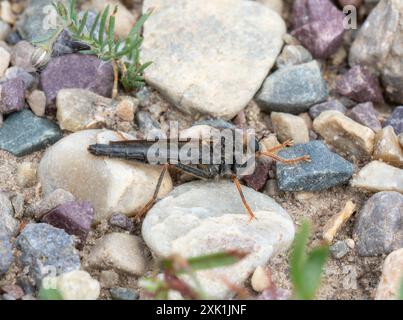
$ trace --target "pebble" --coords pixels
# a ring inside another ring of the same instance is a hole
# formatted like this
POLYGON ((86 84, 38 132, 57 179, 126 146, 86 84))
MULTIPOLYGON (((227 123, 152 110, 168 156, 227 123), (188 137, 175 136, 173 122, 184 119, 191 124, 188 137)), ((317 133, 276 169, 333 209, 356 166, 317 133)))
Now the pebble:
POLYGON ((79 54, 68 54, 56 58, 52 58, 46 67, 42 72, 40 76, 40 84, 47 98, 47 103, 49 107, 55 103, 58 92, 62 89, 85 89, 106 97, 111 97, 112 93, 114 78, 112 64, 103 62, 95 56, 79 54))
POLYGON ((111 288, 116 286, 119 281, 119 276, 115 271, 111 270, 104 270, 100 272, 99 280, 102 287, 105 288, 111 288))
POLYGON ((26 107, 25 98, 25 91, 26 89, 23 80, 19 79, 10 79, 0 84, 0 90, 1 94, 0 99, 0 113, 7 114, 22 110, 26 107))
POLYGON ((24 110, 8 116, 0 130, 0 148, 9 152, 16 156, 21 157, 42 149, 58 141, 63 136, 58 126, 53 121, 35 116, 30 110, 24 110))
POLYGON ((269 177, 270 170, 272 167, 272 162, 268 159, 257 159, 254 172, 252 174, 248 175, 242 177, 242 181, 244 181, 247 186, 257 191, 259 191, 263 189, 264 188, 269 177))
POLYGON ((119 103, 116 108, 116 113, 117 115, 121 120, 126 121, 132 122, 134 119, 134 115, 136 110, 136 106, 134 102, 133 101, 128 99, 125 99, 120 102, 119 103))
POLYGON ((11 200, 14 211, 14 218, 21 218, 23 215, 24 211, 25 199, 22 193, 17 192, 12 196, 10 200, 11 200))
POLYGON ((325 102, 312 106, 309 110, 309 114, 312 119, 314 119, 318 117, 321 113, 327 111, 332 110, 341 112, 342 114, 346 114, 347 110, 347 108, 338 100, 331 100, 326 102, 325 102))
POLYGON ((386 120, 384 124, 384 126, 392 126, 394 129, 396 134, 398 135, 403 133, 403 106, 399 106, 394 109, 392 113, 386 120))
POLYGON ((293 30, 291 34, 299 40, 312 54, 316 59, 326 59, 336 52, 342 44, 344 31, 343 21, 345 16, 330 0, 295 0, 292 11, 293 19, 293 30))
MULTIPOLYGON (((6 273, 9 269, 14 260, 14 258, 12 248, 9 237, 4 231, 4 229, 2 232, 2 227, 0 224, 0 276, 1 276, 6 273)), ((1 215, 0 218, 1 220, 1 215)))
POLYGON ((339 151, 359 160, 368 158, 372 155, 374 147, 375 133, 370 129, 362 125, 337 111, 325 111, 313 121, 314 130, 322 136, 326 141, 326 142, 334 147, 339 151))
POLYGON ((401 227, 401 222, 403 219, 403 195, 397 192, 379 192, 372 196, 365 204, 359 213, 357 217, 354 229, 354 236, 357 246, 357 251, 360 256, 374 256, 384 254, 388 254, 392 251, 403 247, 403 230, 401 227))
POLYGON ((13 48, 12 54, 11 57, 11 64, 14 66, 19 67, 23 69, 28 72, 34 72, 36 71, 35 67, 32 64, 31 58, 36 48, 27 41, 19 41, 13 48))
POLYGON ((379 81, 376 76, 371 73, 367 68, 357 65, 351 68, 348 72, 338 78, 336 85, 337 92, 341 95, 349 98, 355 101, 363 103, 368 102, 368 101, 382 103, 383 101, 382 90, 380 86, 379 81))
POLYGON ((8 284, 1 287, 0 286, 0 291, 2 291, 2 292, 10 295, 15 298, 14 299, 18 300, 22 298, 24 296, 24 292, 21 287, 20 287, 17 285, 8 284))
POLYGON ((9 24, 1 20, 0 21, 0 41, 5 41, 8 36, 11 30, 11 28, 9 24))
POLYGON ((15 78, 19 79, 23 81, 26 89, 30 90, 35 87, 36 87, 38 83, 37 74, 35 73, 30 73, 26 71, 26 70, 22 68, 17 66, 12 66, 14 67, 11 67, 6 70, 4 78, 7 80, 15 79, 15 78))
POLYGON ((0 18, 4 21, 12 25, 14 25, 16 21, 16 17, 12 10, 12 9, 11 5, 9 1, 2 1, 0 4, 0 18))
POLYGON ((348 254, 349 250, 350 250, 348 246, 345 241, 338 241, 330 247, 330 251, 332 255, 335 259, 341 259, 348 254))
POLYGON ((279 56, 276 61, 276 64, 277 68, 281 68, 289 66, 302 64, 307 63, 313 60, 313 58, 309 51, 302 46, 300 45, 285 45, 282 52, 279 56))
POLYGON ((65 203, 74 201, 75 197, 69 192, 62 189, 57 189, 50 193, 32 207, 32 210, 34 214, 36 219, 40 219, 47 213, 53 209, 65 203))
POLYGON ((356 206, 352 201, 348 201, 342 210, 331 217, 325 225, 324 227, 323 234, 323 238, 326 242, 327 244, 331 244, 337 233, 341 228, 351 217, 356 210, 356 206))
POLYGON ((56 101, 57 113, 57 118, 60 128, 63 130, 74 132, 82 130, 100 128, 106 125, 107 117, 108 113, 113 114, 114 108, 112 105, 112 100, 99 95, 87 90, 79 89, 63 89, 58 92, 56 101))
POLYGON ((184 2, 180 0, 144 0, 143 13, 152 8, 157 8, 144 25, 144 41, 142 49, 142 60, 154 62, 145 72, 145 78, 150 85, 157 89, 175 105, 185 112, 195 114, 206 114, 219 118, 230 119, 237 115, 251 101, 274 64, 283 44, 282 38, 286 31, 285 22, 277 13, 262 4, 251 1, 241 1, 191 0, 184 2))
POLYGON ((288 159, 309 155, 312 161, 308 162, 302 162, 293 165, 287 164, 277 163, 277 172, 278 186, 281 191, 316 191, 325 190, 340 184, 342 184, 349 180, 353 173, 353 165, 328 149, 323 142, 317 141, 312 141, 305 144, 300 144, 286 149, 279 152, 279 156, 288 159))
POLYGON ((98 281, 92 278, 88 272, 80 270, 76 270, 64 273, 57 277, 46 277, 43 283, 54 284, 56 289, 57 289, 63 298, 63 300, 97 300, 100 295, 101 287, 98 281))
POLYGON ((38 284, 43 277, 48 275, 49 271, 57 276, 63 273, 79 269, 80 267, 80 258, 78 252, 74 246, 74 239, 63 230, 55 228, 47 224, 41 223, 29 223, 23 230, 17 238, 16 243, 17 248, 21 251, 21 256, 19 256, 19 262, 22 267, 28 267, 30 275, 35 279, 38 284))
POLYGON ((136 115, 135 120, 141 132, 147 136, 152 136, 154 132, 156 134, 161 133, 161 129, 159 124, 151 118, 151 116, 148 112, 144 111, 140 111, 136 113, 136 115))
POLYGON ((149 211, 142 225, 142 235, 147 245, 157 257, 166 257, 176 254, 186 258, 231 249, 251 253, 240 262, 232 266, 197 272, 196 276, 205 290, 212 297, 221 298, 230 297, 234 294, 222 280, 224 276, 231 283, 235 285, 241 285, 254 271, 258 266, 265 265, 274 254, 288 249, 293 239, 295 231, 294 225, 289 215, 270 197, 246 187, 241 187, 248 202, 258 219, 248 223, 249 217, 242 204, 241 199, 233 183, 226 181, 209 182, 195 181, 178 186, 167 197, 160 201, 149 211))
POLYGON ((18 165, 17 170, 17 178, 16 176, 17 184, 21 187, 26 188, 34 186, 36 183, 36 169, 37 169, 35 164, 31 162, 22 162, 22 163, 18 165))
POLYGON ((403 248, 391 252, 386 259, 383 265, 382 275, 379 283, 377 289, 376 293, 375 300, 395 300, 397 299, 403 277, 403 248))
MULTIPOLYGON (((0 48, 0 77, 2 77, 7 69, 10 63, 11 59, 11 54, 5 49, 1 47, 0 48)), ((1 21, 0 24, 1 26, 1 21)))
POLYGON ((251 284, 254 291, 258 292, 262 292, 269 288, 271 286, 272 282, 268 272, 270 272, 264 268, 260 266, 258 266, 255 270, 252 276, 251 280, 251 284))
POLYGON ((65 230, 68 234, 76 236, 80 239, 80 244, 79 248, 82 248, 85 243, 86 239, 91 228, 92 221, 94 216, 94 210, 89 202, 84 202, 70 201, 62 204, 53 209, 45 215, 42 219, 42 221, 51 225, 57 228, 65 230))
POLYGON ((277 135, 278 139, 281 143, 291 139, 296 144, 309 142, 309 131, 307 126, 305 122, 301 117, 286 113, 272 112, 271 117, 272 122, 274 131, 277 135))
POLYGON ((139 237, 123 233, 111 233, 104 236, 99 240, 94 248, 92 248, 88 258, 89 267, 103 269, 112 269, 132 275, 140 276, 144 274, 146 270, 146 260, 144 254, 144 248, 139 237))
POLYGON ((395 133, 393 128, 391 126, 387 126, 377 133, 375 140, 375 145, 373 157, 376 160, 380 160, 392 165, 403 169, 403 150, 395 133))
POLYGON ((403 73, 400 71, 403 70, 403 52, 400 48, 403 34, 403 26, 400 22, 403 15, 403 8, 401 4, 401 0, 392 0, 388 1, 379 1, 378 5, 373 9, 363 25, 360 29, 351 47, 349 58, 350 65, 365 65, 374 69, 379 74, 388 99, 400 104, 403 104, 403 92, 401 89, 403 86, 403 73))
MULTIPOLYGON (((154 193, 157 182, 161 172, 161 167, 148 165, 132 161, 131 162, 94 156, 88 152, 88 146, 95 143, 103 144, 122 139, 117 133, 105 130, 85 130, 67 136, 46 151, 39 165, 38 176, 42 186, 44 195, 48 195, 53 191, 60 188, 70 192, 81 201, 87 201, 91 203, 95 211, 94 224, 109 219, 112 214, 118 212, 131 216, 143 208, 151 199, 154 193)), ((166 174, 159 194, 160 198, 167 194, 172 188, 172 182, 169 174, 166 174)), ((130 139, 134 138, 126 135, 130 139)))
POLYGON ((371 191, 375 192, 382 191, 395 191, 403 193, 403 169, 399 169, 397 168, 379 161, 372 161, 360 170, 360 171, 353 179, 351 183, 353 187, 362 188, 371 191))
POLYGON ((130 231, 132 231, 134 228, 134 222, 124 214, 113 214, 110 219, 108 223, 112 226, 118 227, 125 230, 130 231))
POLYGON ((115 287, 117 288, 112 288, 109 290, 112 298, 114 300, 126 300, 131 301, 138 300, 139 298, 139 294, 135 290, 127 288, 115 287))
POLYGON ((20 35, 17 31, 11 31, 7 36, 5 40, 7 44, 11 45, 15 45, 22 40, 21 36, 20 35))
POLYGON ((13 207, 11 202, 8 196, 7 196, 2 192, 0 190, 0 234, 6 235, 10 237, 16 234, 18 230, 19 226, 19 224, 17 220, 13 218, 13 207))
POLYGON ((376 133, 382 129, 382 126, 378 118, 379 116, 378 112, 375 110, 372 102, 368 102, 366 103, 362 103, 357 105, 348 112, 347 114, 350 118, 359 123, 371 129, 376 133))
POLYGON ((39 90, 34 90, 28 95, 27 100, 28 103, 30 107, 34 114, 42 118, 45 114, 46 104, 46 97, 44 92, 39 90))
POLYGON ((297 114, 307 111, 312 105, 317 104, 325 100, 328 96, 328 91, 326 82, 322 77, 319 65, 316 61, 294 66, 284 67, 271 74, 265 81, 262 88, 256 97, 257 103, 266 111, 273 111, 297 114))

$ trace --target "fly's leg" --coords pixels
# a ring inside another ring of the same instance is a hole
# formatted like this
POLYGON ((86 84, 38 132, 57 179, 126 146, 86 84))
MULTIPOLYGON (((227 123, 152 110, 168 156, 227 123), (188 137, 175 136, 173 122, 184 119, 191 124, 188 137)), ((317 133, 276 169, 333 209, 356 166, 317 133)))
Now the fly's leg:
POLYGON ((145 206, 136 216, 135 218, 138 220, 141 220, 142 216, 143 218, 155 203, 157 201, 159 192, 164 178, 169 166, 169 164, 165 164, 159 177, 156 188, 154 192, 154 194, 152 198, 145 206))
POLYGON ((267 152, 272 153, 279 151, 287 147, 293 146, 294 142, 292 139, 288 139, 290 140, 287 140, 283 143, 276 146, 268 150, 267 151, 267 152))
POLYGON ((242 202, 250 217, 249 222, 254 221, 252 220, 257 219, 255 215, 250 207, 247 202, 241 187, 240 181, 234 176, 232 176, 231 179, 234 183, 240 195, 242 202))
POLYGON ((309 155, 305 155, 297 158, 291 159, 285 159, 281 157, 274 153, 275 152, 279 151, 285 148, 293 145, 293 140, 288 140, 283 143, 267 151, 262 151, 258 152, 258 155, 261 155, 269 157, 281 163, 288 164, 294 164, 305 161, 309 162, 310 161, 310 157, 309 155))

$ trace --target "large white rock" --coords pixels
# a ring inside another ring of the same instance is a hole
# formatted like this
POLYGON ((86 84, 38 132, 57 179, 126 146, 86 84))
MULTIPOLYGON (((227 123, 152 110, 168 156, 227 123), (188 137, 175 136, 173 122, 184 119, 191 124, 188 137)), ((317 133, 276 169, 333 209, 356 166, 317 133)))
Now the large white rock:
MULTIPOLYGON (((151 199, 155 190, 157 182, 161 172, 161 167, 148 165, 132 161, 128 161, 92 156, 87 149, 90 144, 99 143, 107 143, 112 140, 118 140, 122 138, 113 131, 101 130, 85 130, 70 135, 64 138, 47 150, 39 164, 38 174, 45 197, 58 188, 71 192, 79 200, 85 200, 90 202, 95 210, 94 222, 98 223, 104 219, 108 219, 115 211, 131 216, 143 208, 151 199)), ((160 192, 160 196, 167 194, 172 188, 172 182, 168 173, 163 182, 160 192)))
POLYGON ((142 52, 142 62, 150 61, 154 62, 145 72, 146 81, 156 88, 174 104, 185 112, 207 114, 228 119, 234 116, 248 104, 260 87, 272 67, 283 44, 282 37, 286 31, 285 23, 277 13, 266 6, 256 2, 239 0, 144 0, 143 11, 154 8, 153 13, 144 26, 144 40, 142 52))
POLYGON ((145 218, 142 228, 142 234, 146 243, 157 256, 162 257, 178 254, 184 257, 191 257, 234 249, 249 252, 248 256, 233 266, 223 268, 201 271, 196 274, 205 291, 209 296, 217 298, 227 298, 232 295, 223 278, 236 285, 241 285, 256 268, 266 264, 273 255, 280 251, 287 249, 293 240, 295 230, 293 222, 289 215, 271 198, 246 187, 242 187, 247 200, 258 219, 248 223, 249 217, 243 206, 239 195, 234 185, 229 181, 210 182, 196 181, 179 186, 165 198, 156 204, 145 218))

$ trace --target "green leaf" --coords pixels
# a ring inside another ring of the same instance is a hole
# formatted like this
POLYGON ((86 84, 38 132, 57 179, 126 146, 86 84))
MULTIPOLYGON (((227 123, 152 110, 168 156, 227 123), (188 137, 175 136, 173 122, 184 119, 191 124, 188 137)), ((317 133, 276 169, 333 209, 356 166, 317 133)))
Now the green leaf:
POLYGON ((80 25, 78 30, 77 33, 79 37, 83 32, 86 25, 88 19, 89 13, 90 12, 86 11, 81 21, 80 20, 80 25))
POLYGON ((44 289, 42 286, 40 290, 39 289, 38 298, 41 300, 63 300, 63 298, 60 292, 56 289, 44 289))
POLYGON ((114 40, 115 22, 115 16, 111 15, 109 20, 108 33, 108 40, 109 50, 112 51, 114 46, 114 40))
POLYGON ((145 13, 147 14, 143 14, 133 27, 128 36, 129 39, 131 39, 135 37, 139 34, 142 27, 148 18, 150 17, 151 13, 145 13))
POLYGON ((75 24, 77 25, 77 19, 76 2, 78 1, 74 0, 70 0, 70 6, 69 10, 70 8, 69 14, 70 12, 70 18, 74 23, 75 24))
POLYGON ((108 5, 103 12, 99 28, 98 42, 101 44, 102 47, 104 39, 104 35, 106 28, 106 22, 109 14, 110 6, 108 5))
POLYGON ((98 13, 91 28, 90 33, 89 35, 91 39, 95 39, 94 34, 97 26, 100 19, 101 13, 98 13))

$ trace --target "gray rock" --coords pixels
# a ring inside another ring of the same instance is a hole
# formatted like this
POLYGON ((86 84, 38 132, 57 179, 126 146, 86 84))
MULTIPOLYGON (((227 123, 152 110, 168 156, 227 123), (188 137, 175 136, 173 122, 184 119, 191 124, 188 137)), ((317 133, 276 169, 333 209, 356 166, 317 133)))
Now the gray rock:
POLYGON ((25 84, 25 88, 30 89, 36 85, 37 85, 38 81, 38 79, 32 74, 28 72, 24 69, 20 67, 16 66, 7 69, 6 73, 5 74, 5 79, 9 80, 17 78, 17 79, 21 79, 24 83, 25 84))
POLYGON ((111 296, 113 300, 138 300, 139 298, 139 294, 135 290, 127 288, 115 287, 117 288, 111 288, 110 291, 111 296))
POLYGON ((399 106, 394 109, 392 113, 386 120, 383 127, 392 126, 396 134, 398 135, 402 133, 403 133, 403 106, 399 106))
POLYGON ((134 227, 134 223, 130 218, 123 214, 113 214, 110 219, 109 222, 109 223, 111 226, 115 226, 128 231, 133 231, 134 227))
POLYGON ((270 75, 264 83, 262 88, 256 97, 257 103, 266 111, 274 111, 298 114, 307 111, 312 105, 317 104, 325 100, 328 96, 328 91, 326 82, 322 77, 319 65, 315 60, 308 63, 295 66, 291 66, 282 68, 270 75))
POLYGON ((75 197, 69 192, 62 189, 56 189, 56 190, 47 195, 46 197, 32 207, 30 211, 32 211, 35 216, 35 218, 39 219, 41 218, 47 213, 53 209, 64 203, 74 201, 75 197))
POLYGON ((369 199, 361 210, 357 218, 354 230, 354 236, 356 240, 358 254, 362 256, 374 256, 382 254, 387 254, 399 248, 403 247, 403 230, 402 226, 403 218, 403 195, 397 192, 379 192, 369 199))
POLYGON ((345 241, 338 241, 330 247, 330 251, 332 255, 335 259, 340 259, 347 255, 350 249, 349 248, 345 241))
POLYGON ((12 248, 9 237, 8 236, 4 231, 3 232, 0 225, 0 276, 1 276, 6 273, 9 269, 14 260, 12 248))
POLYGON ((368 102, 366 103, 362 103, 357 105, 349 111, 347 115, 354 120, 359 123, 371 129, 375 132, 379 132, 382 128, 381 124, 378 118, 379 115, 377 111, 376 111, 372 102, 368 102))
POLYGON ((306 144, 300 144, 282 151, 278 153, 282 158, 290 159, 300 157, 304 155, 310 155, 311 162, 303 162, 293 165, 277 163, 277 176, 279 189, 283 191, 317 191, 324 190, 343 183, 349 180, 353 173, 353 165, 338 155, 332 152, 325 146, 323 142, 317 141, 312 141, 306 144))
POLYGON ((158 257, 167 257, 173 254, 178 254, 184 257, 191 257, 231 249, 235 249, 251 253, 240 262, 230 267, 219 268, 197 272, 196 276, 207 293, 212 297, 227 298, 234 294, 222 280, 223 276, 234 285, 241 285, 258 266, 265 265, 273 255, 288 248, 294 236, 294 225, 287 212, 283 209, 270 197, 246 187, 241 187, 247 200, 258 219, 248 223, 249 218, 238 193, 232 182, 225 181, 211 182, 196 181, 181 185, 153 207, 147 215, 142 226, 142 235, 148 246, 158 257))
POLYGON ((205 125, 220 129, 235 129, 235 126, 231 123, 222 119, 211 119, 207 120, 204 120, 196 121, 191 125, 196 126, 201 125, 205 125))
POLYGON ((22 68, 28 72, 34 72, 37 70, 36 69, 33 65, 32 60, 32 56, 35 52, 35 48, 32 44, 27 41, 19 41, 13 48, 12 54, 11 57, 11 64, 18 67, 22 68))
POLYGON ((286 45, 283 49, 282 53, 280 55, 277 59, 276 64, 277 68, 281 68, 289 66, 303 64, 309 62, 313 60, 313 58, 310 52, 302 46, 300 45, 286 45))
POLYGON ((309 114, 313 120, 314 119, 317 118, 322 112, 331 110, 335 110, 340 112, 344 114, 347 112, 347 108, 338 100, 333 100, 325 102, 312 106, 309 110, 309 114))
POLYGON ((42 72, 40 76, 40 83, 47 98, 47 102, 49 106, 53 106, 55 102, 57 94, 61 89, 85 89, 93 92, 105 97, 111 97, 112 93, 114 77, 112 65, 101 60, 94 56, 79 54, 68 54, 56 58, 52 58, 46 67, 42 72))
POLYGON ((54 143, 62 137, 62 133, 56 124, 49 120, 35 116, 30 110, 24 110, 17 113, 12 114, 5 120, 3 125, 0 129, 0 148, 9 152, 17 156, 23 156, 42 149, 49 145, 54 143))
POLYGON ((403 17, 403 6, 401 0, 382 0, 373 10, 361 28, 351 48, 349 59, 351 65, 360 64, 373 68, 379 73, 388 98, 398 103, 403 103, 403 93, 402 89, 403 85, 403 53, 402 49, 403 25, 400 23, 403 17))
POLYGON ((53 272, 52 276, 58 275, 75 270, 80 269, 80 258, 78 252, 75 248, 75 242, 73 237, 67 234, 64 230, 55 228, 47 224, 42 223, 32 224, 27 225, 17 238, 16 243, 17 248, 22 252, 18 262, 24 267, 29 267, 29 272, 38 283, 42 278, 53 272))
POLYGON ((148 135, 153 132, 158 133, 160 133, 161 129, 159 124, 151 118, 151 116, 148 112, 144 111, 140 111, 136 113, 135 119, 140 131, 146 135, 148 135))
POLYGON ((0 192, 0 233, 5 234, 9 236, 15 235, 18 230, 19 224, 17 220, 13 217, 14 212, 12 204, 8 197, 4 194, 5 193, 0 192))
POLYGON ((9 114, 23 109, 26 107, 25 98, 25 90, 26 90, 24 81, 20 79, 16 78, 14 79, 6 80, 5 82, 1 83, 0 88, 1 93, 0 104, 0 113, 5 114, 9 114))
POLYGON ((145 72, 146 81, 158 90, 179 108, 188 113, 208 114, 218 118, 230 119, 240 112, 252 99, 272 67, 281 49, 286 28, 283 20, 276 12, 261 4, 251 1, 181 0, 145 0, 143 6, 144 12, 151 8, 157 8, 144 25, 144 41, 142 49, 142 61, 153 61, 153 63, 145 72))

